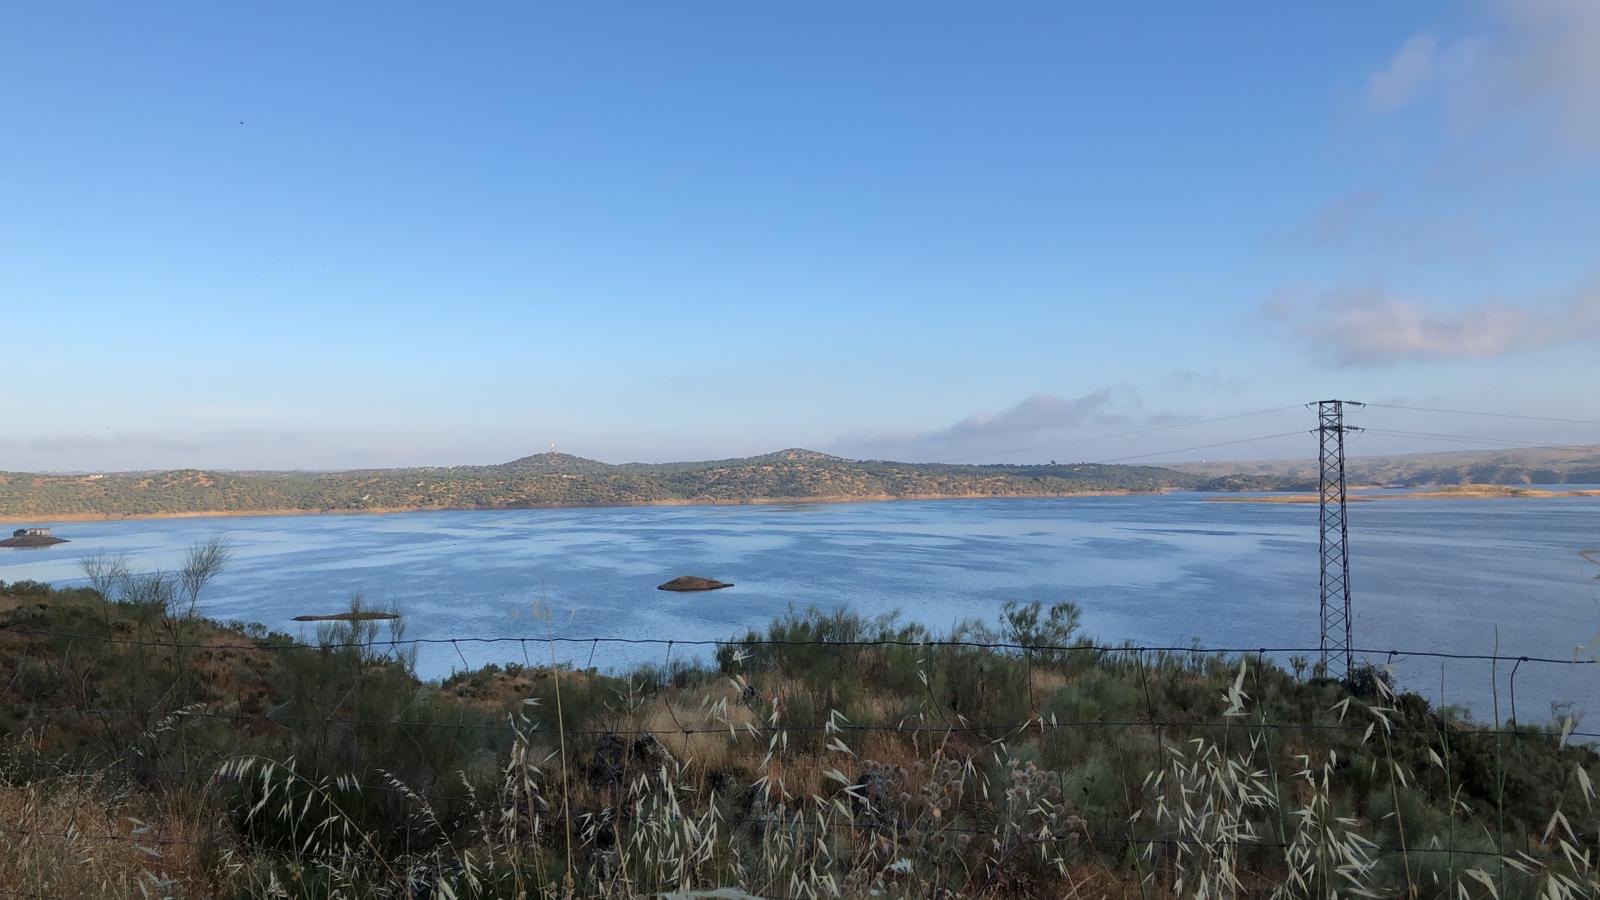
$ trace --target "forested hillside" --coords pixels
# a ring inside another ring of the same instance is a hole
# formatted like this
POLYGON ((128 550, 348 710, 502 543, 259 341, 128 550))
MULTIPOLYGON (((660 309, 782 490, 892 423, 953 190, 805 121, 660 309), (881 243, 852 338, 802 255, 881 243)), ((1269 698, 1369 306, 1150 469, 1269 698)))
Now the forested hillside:
MULTIPOLYGON (((1052 496, 1097 492, 1218 491, 1290 491, 1314 489, 1317 479, 1314 459, 1186 464, 1171 467, 1084 464, 1014 465, 962 465, 851 460, 798 448, 755 457, 691 462, 611 464, 562 453, 540 453, 497 465, 312 472, 238 472, 201 470, 69 475, 0 472, 0 517, 128 516, 222 512, 472 509, 691 502, 755 502, 788 499, 888 499, 921 497, 1052 496)), ((1600 447, 1405 455, 1350 459, 1348 476, 1354 484, 1600 484, 1600 447)))
POLYGON ((400 509, 488 509, 554 505, 634 504, 658 502, 746 502, 783 499, 874 499, 915 497, 1061 495, 1102 491, 1154 491, 1197 488, 1207 479, 1159 467, 1090 465, 967 466, 848 460, 811 451, 791 450, 751 458, 685 463, 613 465, 560 453, 537 454, 500 465, 332 472, 228 472, 193 470, 85 475, 0 474, 0 516, 41 518, 78 515, 126 516, 215 512, 391 510, 400 509))

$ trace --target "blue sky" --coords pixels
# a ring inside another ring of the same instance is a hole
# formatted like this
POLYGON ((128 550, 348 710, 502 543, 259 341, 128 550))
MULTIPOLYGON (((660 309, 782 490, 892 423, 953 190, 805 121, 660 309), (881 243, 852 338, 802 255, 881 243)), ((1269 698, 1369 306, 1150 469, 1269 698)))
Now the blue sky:
MULTIPOLYGON (((1293 412, 1093 442, 1086 437, 1331 397, 1600 420, 1600 54, 1600 3, 1524 2, 1233 6, 1066 4, 509 4, 461 9, 419 5, 15 4, 0 15, 0 301, 8 367, 29 386, 0 396, 0 470, 491 463, 549 446, 608 460, 722 457, 803 445, 854 456, 969 460, 1107 459, 1311 426, 1293 412)), ((1371 425, 1517 440, 1600 442, 1600 428, 1368 411, 1371 425)), ((1306 455, 1309 437, 1229 447, 1239 457, 1306 455)), ((1369 453, 1460 446, 1372 435, 1369 453)))

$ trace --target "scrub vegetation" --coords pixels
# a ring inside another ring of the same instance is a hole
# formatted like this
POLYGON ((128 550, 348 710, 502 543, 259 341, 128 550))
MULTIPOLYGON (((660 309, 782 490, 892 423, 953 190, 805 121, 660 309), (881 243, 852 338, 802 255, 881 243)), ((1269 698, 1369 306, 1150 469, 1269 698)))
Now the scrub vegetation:
POLYGON ((28 581, 0 587, 0 885, 23 896, 124 897, 946 897, 1559 898, 1597 895, 1594 789, 1600 757, 1572 737, 1573 720, 1486 727, 1395 687, 1381 669, 1334 680, 1307 662, 1099 648, 1084 637, 1073 605, 1012 604, 998 623, 969 622, 940 637, 890 616, 870 620, 849 611, 796 610, 701 659, 675 658, 622 674, 551 665, 552 646, 530 636, 515 661, 422 681, 401 619, 326 622, 304 643, 258 626, 205 619, 205 585, 227 558, 225 546, 198 547, 179 573, 137 573, 113 557, 84 561, 92 587, 60 590, 28 581))
POLYGON ((14 518, 186 515, 205 513, 336 512, 680 503, 733 503, 784 500, 856 500, 945 497, 1049 496, 1099 492, 1129 492, 1195 488, 1208 479, 1157 467, 1106 465, 945 465, 849 460, 805 450, 788 450, 756 457, 700 462, 612 465, 561 453, 538 454, 500 465, 317 472, 224 472, 193 470, 83 475, 49 475, 0 472, 0 516, 14 518))

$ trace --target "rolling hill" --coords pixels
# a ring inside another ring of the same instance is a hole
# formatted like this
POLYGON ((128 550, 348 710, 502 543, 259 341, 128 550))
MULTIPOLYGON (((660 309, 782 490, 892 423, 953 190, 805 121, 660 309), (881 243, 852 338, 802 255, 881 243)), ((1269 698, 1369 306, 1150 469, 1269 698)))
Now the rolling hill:
MULTIPOLYGON (((1228 491, 1304 491, 1316 488, 1315 460, 1192 463, 1168 467, 1088 464, 1044 465, 960 465, 847 459, 801 448, 750 457, 702 461, 612 464, 564 453, 537 453, 496 465, 307 472, 181 470, 94 474, 0 473, 0 518, 9 520, 281 512, 338 512, 693 503, 746 503, 791 500, 870 500, 957 497, 1065 496, 1097 492, 1228 491)), ((1600 484, 1600 447, 1562 449, 1538 448, 1351 458, 1348 468, 1351 484, 1600 484)))
POLYGON ((240 472, 193 470, 79 475, 0 473, 0 518, 24 518, 179 515, 207 513, 311 512, 449 509, 501 509, 547 506, 618 505, 660 503, 711 503, 952 497, 1054 496, 1098 492, 1148 492, 1203 487, 1207 478, 1157 467, 1101 465, 975 466, 849 460, 801 448, 752 457, 699 462, 611 464, 562 453, 538 453, 497 465, 314 472, 240 472))

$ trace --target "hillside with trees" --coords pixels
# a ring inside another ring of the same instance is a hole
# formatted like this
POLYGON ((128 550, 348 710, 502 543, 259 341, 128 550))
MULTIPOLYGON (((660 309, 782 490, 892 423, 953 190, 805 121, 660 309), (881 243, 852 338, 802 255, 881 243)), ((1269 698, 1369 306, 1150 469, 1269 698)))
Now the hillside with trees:
POLYGON ((827 500, 959 497, 1057 496, 1098 492, 1151 492, 1203 488, 1208 478, 1158 467, 1102 465, 949 465, 850 460, 806 450, 789 450, 755 457, 697 462, 614 465, 558 452, 536 454, 498 465, 313 472, 237 472, 198 470, 74 475, 0 472, 0 517, 130 516, 287 511, 308 512, 522 508, 548 506, 619 505, 684 502, 729 503, 787 500, 827 500))
MULTIPOLYGON (((1181 464, 1170 467, 1092 464, 965 465, 848 459, 808 450, 792 449, 752 457, 702 461, 612 464, 563 453, 539 453, 496 465, 353 470, 333 472, 180 470, 93 474, 0 473, 0 518, 116 517, 232 513, 486 509, 674 503, 741 503, 792 500, 861 500, 1041 496, 1178 491, 1304 491, 1316 488, 1315 460, 1282 460, 1181 464)), ((1352 458, 1348 465, 1352 484, 1414 485, 1600 484, 1600 447, 1520 449, 1352 458)))

